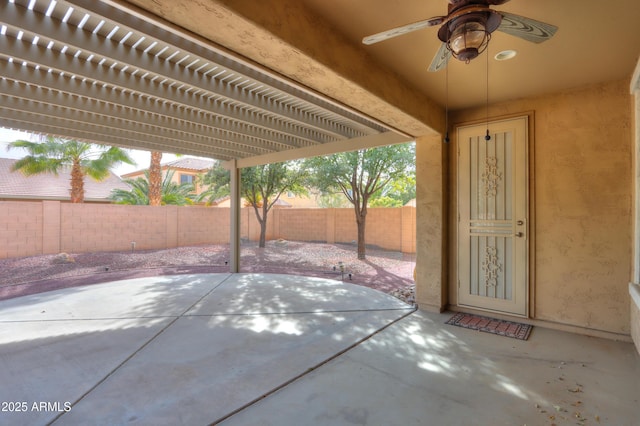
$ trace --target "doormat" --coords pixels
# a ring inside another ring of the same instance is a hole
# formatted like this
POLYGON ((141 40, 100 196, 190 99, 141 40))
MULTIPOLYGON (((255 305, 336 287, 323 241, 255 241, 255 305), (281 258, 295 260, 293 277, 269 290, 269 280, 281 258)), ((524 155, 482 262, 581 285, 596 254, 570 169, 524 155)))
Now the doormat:
POLYGON ((477 315, 462 313, 457 313, 445 323, 447 324, 494 334, 521 340, 527 340, 532 330, 533 326, 525 324, 490 318, 477 315))

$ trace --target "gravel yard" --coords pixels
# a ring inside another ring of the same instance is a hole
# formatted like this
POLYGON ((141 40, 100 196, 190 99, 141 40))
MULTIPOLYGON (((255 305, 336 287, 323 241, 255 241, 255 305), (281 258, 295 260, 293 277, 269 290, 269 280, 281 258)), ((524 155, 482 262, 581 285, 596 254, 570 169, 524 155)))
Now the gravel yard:
MULTIPOLYGON (((0 300, 60 288, 145 276, 193 273, 228 272, 229 245, 207 245, 148 251, 111 252, 47 255, 7 259, 0 259, 0 300)), ((329 278, 366 286, 394 295, 409 303, 414 303, 413 271, 415 264, 415 255, 368 248, 366 260, 357 260, 356 245, 311 243, 277 240, 267 242, 267 248, 259 249, 256 242, 243 242, 241 248, 241 272, 252 272, 279 273, 329 278)))

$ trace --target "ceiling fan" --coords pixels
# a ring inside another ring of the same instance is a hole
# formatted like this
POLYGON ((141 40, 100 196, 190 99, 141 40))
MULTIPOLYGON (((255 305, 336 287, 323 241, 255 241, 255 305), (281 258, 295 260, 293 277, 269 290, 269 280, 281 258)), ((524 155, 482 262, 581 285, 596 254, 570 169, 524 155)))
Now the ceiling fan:
POLYGON ((445 68, 451 56, 467 63, 476 57, 485 50, 493 32, 497 30, 536 43, 541 43, 551 38, 557 30, 556 26, 529 18, 505 12, 497 11, 490 8, 491 5, 502 5, 510 0, 448 0, 448 14, 444 16, 438 16, 381 32, 364 38, 363 43, 369 45, 424 28, 439 25, 438 37, 442 42, 441 46, 430 65, 428 70, 434 72, 445 68))

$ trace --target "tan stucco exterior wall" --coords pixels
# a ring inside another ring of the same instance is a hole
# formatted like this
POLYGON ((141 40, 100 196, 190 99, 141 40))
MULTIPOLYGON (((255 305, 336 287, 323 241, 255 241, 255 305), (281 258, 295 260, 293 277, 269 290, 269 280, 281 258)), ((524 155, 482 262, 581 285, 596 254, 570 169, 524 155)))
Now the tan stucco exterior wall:
MULTIPOLYGON (((535 229, 532 251, 531 292, 532 317, 546 322, 626 335, 630 333, 628 282, 631 276, 632 254, 632 203, 633 109, 629 92, 629 80, 590 86, 556 94, 493 105, 489 110, 489 117, 499 117, 532 114, 531 149, 532 162, 531 189, 534 202, 531 208, 535 229)), ((486 112, 483 108, 452 113, 452 123, 462 123, 484 120, 486 112)), ((451 215, 455 215, 455 163, 449 181, 452 193, 450 223, 455 223, 451 215)), ((450 255, 455 256, 455 232, 451 232, 449 239, 451 246, 450 255)), ((455 289, 451 288, 451 302, 455 303, 455 289)), ((456 275, 453 260, 450 274, 456 275)), ((457 148, 451 143, 450 153, 457 148)), ((457 158, 451 154, 452 163, 457 158)))
MULTIPOLYGON (((205 188, 198 184, 197 179, 198 177, 206 172, 206 170, 199 171, 195 171, 191 169, 173 168, 170 170, 174 170, 174 174, 172 177, 171 182, 172 182, 180 186, 181 182, 181 175, 186 175, 194 177, 194 189, 196 194, 201 194, 205 188)), ((123 175, 122 177, 130 179, 145 178, 145 170, 140 170, 123 175)), ((163 179, 169 170, 169 169, 163 167, 162 171, 163 179)))
POLYGON ((631 300, 630 305, 631 327, 631 335, 639 354, 640 352, 640 290, 637 285, 633 285, 633 287, 630 287, 631 300))
POLYGON ((445 254, 447 229, 446 213, 447 197, 446 185, 447 165, 447 152, 441 136, 426 136, 416 139, 416 231, 417 235, 416 250, 416 301, 420 309, 435 311, 443 311, 448 304, 447 293, 447 258, 445 254))
POLYGON ((633 136, 634 134, 634 176, 633 180, 634 190, 634 216, 633 243, 634 247, 633 258, 633 268, 631 280, 629 287, 629 292, 631 296, 630 308, 631 318, 631 335, 638 351, 640 354, 640 166, 640 63, 639 59, 634 73, 631 80, 630 91, 633 97, 634 105, 633 136))

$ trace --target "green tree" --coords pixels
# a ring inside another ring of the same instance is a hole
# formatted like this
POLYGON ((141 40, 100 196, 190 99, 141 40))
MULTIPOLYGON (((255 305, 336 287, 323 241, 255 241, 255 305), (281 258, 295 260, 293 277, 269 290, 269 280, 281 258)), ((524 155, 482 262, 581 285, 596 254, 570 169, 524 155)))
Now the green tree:
POLYGON ((266 230, 268 213, 284 192, 289 191, 297 195, 303 195, 307 193, 305 186, 307 174, 298 161, 297 162, 278 163, 269 164, 242 169, 241 174, 241 192, 246 201, 253 207, 258 221, 261 227, 259 247, 264 248, 266 241, 266 230))
MULTIPOLYGON (((149 177, 149 171, 145 171, 145 178, 139 177, 135 179, 125 179, 124 182, 132 188, 130 190, 114 189, 109 197, 118 204, 137 205, 151 205, 149 197, 150 190, 149 177)), ((175 171, 170 169, 162 181, 161 190, 161 205, 183 205, 192 204, 193 192, 194 188, 192 184, 178 184, 171 181, 175 171)))
POLYGON ((357 225, 358 243, 358 259, 366 259, 366 242, 365 238, 366 220, 369 202, 373 196, 386 188, 397 179, 402 179, 408 174, 415 173, 415 143, 409 143, 335 154, 324 157, 315 157, 306 160, 304 166, 311 170, 311 184, 322 191, 328 193, 342 192, 353 206, 357 225))
POLYGON ((407 169, 406 175, 400 176, 393 180, 380 191, 373 195, 369 202, 370 207, 401 207, 405 205, 410 201, 416 197, 416 191, 415 168, 407 169))
POLYGON ((207 205, 211 205, 215 200, 230 195, 230 172, 222 166, 222 164, 218 161, 204 174, 199 176, 198 180, 201 185, 206 188, 197 198, 198 203, 204 201, 207 205))
POLYGON ((318 205, 323 208, 345 208, 350 206, 350 203, 341 191, 337 192, 330 193, 326 192, 323 192, 318 199, 318 205))
POLYGON ((11 171, 20 171, 28 176, 43 173, 52 173, 56 175, 64 167, 71 167, 71 182, 70 195, 72 203, 82 203, 84 199, 84 177, 88 176, 99 182, 109 176, 110 169, 121 163, 135 164, 126 151, 117 147, 111 147, 99 144, 86 143, 75 140, 50 136, 46 136, 42 141, 38 142, 19 140, 10 143, 7 149, 21 148, 27 150, 28 155, 15 162, 11 171))

